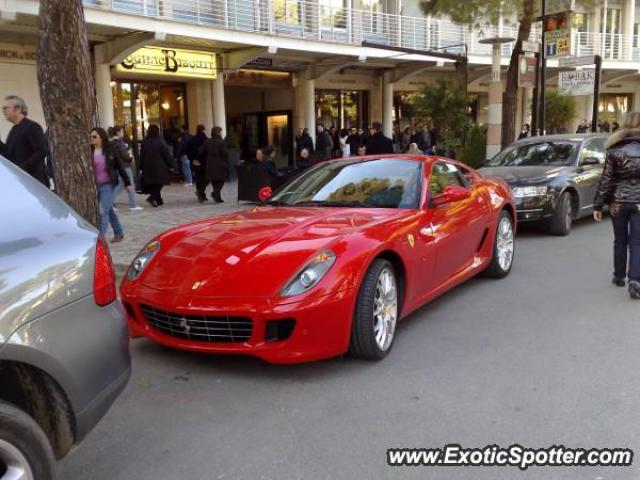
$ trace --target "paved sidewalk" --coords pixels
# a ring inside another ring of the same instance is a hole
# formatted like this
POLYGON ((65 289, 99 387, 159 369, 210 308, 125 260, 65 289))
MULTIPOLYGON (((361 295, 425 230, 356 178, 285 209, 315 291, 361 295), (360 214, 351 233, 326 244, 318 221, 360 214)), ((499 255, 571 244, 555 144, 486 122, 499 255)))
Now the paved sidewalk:
MULTIPOLYGON (((186 186, 180 183, 167 186, 162 191, 164 206, 157 208, 152 208, 145 200, 147 195, 137 195, 138 204, 145 210, 131 211, 128 205, 126 191, 120 195, 116 203, 117 212, 125 232, 125 238, 122 242, 110 245, 113 261, 118 272, 122 273, 129 265, 135 256, 146 243, 157 234, 174 226, 192 221, 247 208, 253 204, 244 202, 237 204, 237 183, 225 183, 222 193, 224 203, 215 205, 209 197, 208 201, 202 204, 198 203, 195 194, 195 186, 186 186)), ((108 239, 112 238, 113 234, 110 228, 108 239)))

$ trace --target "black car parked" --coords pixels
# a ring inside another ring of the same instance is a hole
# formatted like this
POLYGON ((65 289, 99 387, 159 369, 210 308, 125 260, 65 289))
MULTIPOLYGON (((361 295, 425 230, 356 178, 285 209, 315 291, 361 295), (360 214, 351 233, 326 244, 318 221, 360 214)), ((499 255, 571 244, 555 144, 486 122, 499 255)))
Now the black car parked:
POLYGON ((480 170, 484 175, 502 178, 511 186, 516 204, 518 222, 543 222, 548 226, 549 232, 555 235, 567 235, 570 231, 573 220, 592 214, 595 194, 603 169, 605 158, 604 135, 579 134, 575 135, 552 135, 533 137, 518 141, 503 150, 485 164, 480 170))

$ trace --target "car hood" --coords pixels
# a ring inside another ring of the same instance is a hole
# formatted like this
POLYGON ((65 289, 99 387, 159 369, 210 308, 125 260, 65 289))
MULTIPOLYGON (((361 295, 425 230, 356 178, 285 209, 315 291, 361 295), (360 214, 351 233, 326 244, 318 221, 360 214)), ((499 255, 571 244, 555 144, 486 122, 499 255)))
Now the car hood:
POLYGON ((163 246, 141 279, 143 286, 180 295, 206 297, 218 297, 275 296, 289 279, 318 251, 332 246, 345 236, 357 230, 401 215, 400 210, 392 209, 317 208, 313 207, 299 208, 265 206, 221 216, 205 221, 184 226, 173 230, 160 240, 163 246))
POLYGON ((488 177, 497 177, 502 179, 512 186, 517 185, 543 184, 548 182, 561 174, 567 173, 573 167, 565 166, 519 166, 517 167, 484 167, 479 170, 482 174, 488 177))

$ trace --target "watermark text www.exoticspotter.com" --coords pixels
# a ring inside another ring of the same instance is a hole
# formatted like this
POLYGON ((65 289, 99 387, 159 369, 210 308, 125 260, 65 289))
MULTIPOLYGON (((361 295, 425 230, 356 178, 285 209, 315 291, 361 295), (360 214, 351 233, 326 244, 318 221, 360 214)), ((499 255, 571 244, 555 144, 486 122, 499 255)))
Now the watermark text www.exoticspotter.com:
POLYGON ((450 444, 440 448, 393 448, 387 450, 387 462, 389 466, 508 466, 517 467, 522 470, 535 466, 613 466, 617 467, 630 466, 633 460, 633 450, 626 448, 571 448, 559 445, 543 448, 529 448, 516 444, 503 448, 496 445, 490 445, 483 448, 464 448, 457 444, 450 444))

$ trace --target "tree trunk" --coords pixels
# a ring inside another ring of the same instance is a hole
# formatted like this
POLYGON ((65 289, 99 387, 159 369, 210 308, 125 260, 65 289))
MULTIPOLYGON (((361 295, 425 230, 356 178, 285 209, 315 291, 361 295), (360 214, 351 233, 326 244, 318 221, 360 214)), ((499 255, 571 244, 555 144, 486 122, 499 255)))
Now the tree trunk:
POLYGON ((516 43, 513 49, 507 74, 506 87, 503 97, 502 110, 502 147, 509 145, 515 140, 515 123, 517 110, 519 55, 522 54, 522 42, 528 40, 531 30, 534 12, 534 0, 525 0, 523 3, 523 15, 520 21, 516 43))
POLYGON ((37 65, 41 97, 53 161, 55 183, 59 196, 89 222, 97 226, 98 222, 97 195, 88 133, 97 123, 97 110, 91 61, 83 9, 81 0, 40 0, 39 25, 39 39, 37 55, 37 65))

